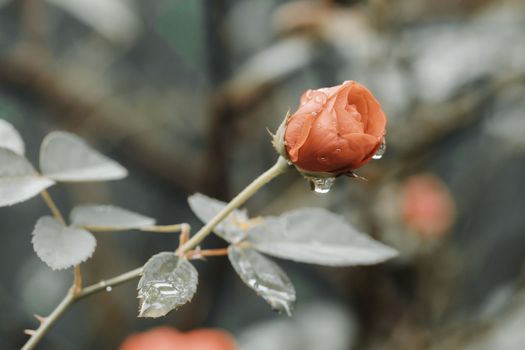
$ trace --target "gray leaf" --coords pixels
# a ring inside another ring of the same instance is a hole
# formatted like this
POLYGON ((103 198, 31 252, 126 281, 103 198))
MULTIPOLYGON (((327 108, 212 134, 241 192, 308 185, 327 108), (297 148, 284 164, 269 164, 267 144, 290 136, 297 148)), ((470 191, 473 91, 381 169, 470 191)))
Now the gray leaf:
POLYGON ((119 207, 108 205, 82 205, 74 208, 70 214, 70 218, 72 225, 79 226, 99 227, 122 230, 142 228, 154 225, 155 221, 154 219, 119 207))
POLYGON ((170 311, 177 308, 191 300, 196 291, 198 282, 198 273, 191 263, 171 252, 162 252, 151 257, 144 267, 143 274, 138 285, 138 297, 140 300, 139 313, 139 317, 148 317, 157 318, 165 315, 170 311))
MULTIPOLYGON (((215 227, 214 232, 223 239, 231 243, 237 243, 245 237, 247 233, 247 229, 250 225, 248 216, 245 210, 240 210, 236 209, 220 223, 215 227)), ((199 219, 205 223, 209 222, 212 218, 224 208, 227 204, 221 201, 209 197, 199 193, 197 193, 188 197, 189 206, 199 219)))
POLYGON ((0 147, 8 149, 19 155, 23 156, 25 152, 25 148, 24 143, 20 135, 16 129, 12 125, 6 121, 0 118, 0 147))
POLYGON ((78 264, 88 259, 94 252, 96 245, 96 240, 90 232, 77 228, 65 226, 51 216, 40 217, 33 232, 33 240, 32 238, 33 247, 38 257, 53 269, 64 269, 78 264))
POLYGON ((252 249, 245 249, 231 245, 228 249, 228 256, 231 263, 235 270, 243 281, 252 289, 269 303, 273 309, 286 312, 290 317, 296 297, 295 288, 284 271, 275 263, 252 249))
POLYGON ((12 205, 26 200, 31 198, 55 183, 52 180, 41 176, 37 173, 29 162, 23 157, 6 148, 0 148, 0 207, 8 205, 12 205))
POLYGON ((304 208, 285 213, 279 217, 266 217, 263 223, 250 229, 248 240, 255 249, 273 256, 296 261, 321 265, 338 266, 365 265, 378 263, 397 256, 397 251, 359 232, 345 222, 342 217, 321 208, 304 208))
POLYGON ((52 132, 46 136, 42 144, 40 152, 40 166, 43 174, 55 180, 67 182, 96 181, 100 181, 120 179, 127 176, 127 170, 116 162, 106 157, 93 149, 84 141, 75 135, 64 132, 52 132))

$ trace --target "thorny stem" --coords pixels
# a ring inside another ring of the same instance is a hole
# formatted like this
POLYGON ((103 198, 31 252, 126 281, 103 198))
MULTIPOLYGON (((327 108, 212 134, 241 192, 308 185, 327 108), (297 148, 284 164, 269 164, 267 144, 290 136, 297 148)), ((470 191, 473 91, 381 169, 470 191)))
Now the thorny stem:
POLYGON ((39 327, 33 334, 22 348, 21 350, 29 350, 34 348, 51 327, 74 301, 75 299, 74 293, 72 289, 71 289, 64 298, 51 314, 44 319, 41 323, 39 327))
MULTIPOLYGON (((286 171, 288 167, 288 163, 283 157, 279 157, 276 163, 252 182, 226 205, 216 216, 199 230, 192 238, 181 245, 176 253, 187 253, 197 246, 212 232, 216 225, 226 218, 233 210, 241 206, 263 186, 279 175, 286 171)), ((102 290, 108 287, 112 287, 123 283, 138 277, 142 274, 143 266, 109 279, 101 281, 92 285, 76 290, 76 283, 71 289, 61 302, 50 315, 45 318, 36 331, 34 332, 21 350, 29 350, 34 348, 51 327, 71 304, 79 300, 102 290)), ((63 219, 60 213, 48 193, 44 191, 42 196, 57 219, 60 220, 57 216, 58 215, 63 219)), ((211 250, 202 250, 208 255, 221 255, 224 253, 220 248, 214 252, 211 250)), ((185 226, 177 227, 177 229, 184 231, 185 226)), ((165 231, 157 230, 156 232, 167 232, 165 231)))

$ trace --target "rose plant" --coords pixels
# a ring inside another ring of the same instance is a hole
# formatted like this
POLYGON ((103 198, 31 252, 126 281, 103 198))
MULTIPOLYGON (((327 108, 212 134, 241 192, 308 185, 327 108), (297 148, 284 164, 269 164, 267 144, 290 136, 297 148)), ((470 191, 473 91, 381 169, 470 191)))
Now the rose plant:
MULTIPOLYGON (((138 277, 139 317, 160 317, 190 301, 197 290, 198 272, 191 261, 205 257, 227 255, 234 270, 244 282, 275 309, 291 316, 296 296, 295 288, 286 273, 266 255, 312 264, 335 266, 346 266, 376 264, 396 256, 395 250, 359 232, 339 216, 321 208, 300 208, 277 216, 252 219, 240 207, 263 186, 293 165, 325 193, 331 184, 326 180, 341 175, 349 175, 384 150, 386 118, 379 103, 365 87, 352 80, 339 85, 305 92, 295 113, 287 116, 274 137, 273 142, 280 155, 275 164, 259 176, 227 204, 200 194, 194 194, 188 198, 191 209, 205 224, 192 236, 189 224, 157 225, 154 219, 116 206, 92 204, 75 206, 66 220, 46 189, 60 182, 104 181, 124 178, 128 173, 121 165, 97 152, 77 136, 63 132, 53 132, 44 139, 40 153, 40 171, 36 170, 25 157, 22 138, 8 122, 0 122, 0 135, 7 135, 0 144, 0 206, 12 205, 40 194, 54 216, 40 217, 33 232, 33 248, 41 260, 54 269, 73 268, 73 284, 60 304, 46 317, 36 317, 40 323, 36 330, 26 330, 30 337, 23 349, 33 349, 70 305, 83 298, 138 277), (88 286, 82 284, 81 264, 91 257, 96 246, 95 233, 128 230, 149 232, 181 233, 179 246, 152 256, 143 266, 88 286), (213 232, 225 240, 226 247, 218 249, 201 249, 200 243, 213 232)), ((198 336, 176 334, 163 330, 163 334, 171 333, 167 338, 188 340, 198 336)))

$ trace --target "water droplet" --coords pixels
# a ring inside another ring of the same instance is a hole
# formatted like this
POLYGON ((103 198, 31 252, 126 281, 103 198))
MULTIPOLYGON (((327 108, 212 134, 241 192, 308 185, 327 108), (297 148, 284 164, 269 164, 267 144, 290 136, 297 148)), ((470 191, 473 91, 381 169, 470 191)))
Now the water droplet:
POLYGON ((309 177, 308 180, 309 180, 312 187, 312 190, 318 193, 324 194, 329 192, 336 178, 332 177, 322 177, 324 178, 309 177))
POLYGON ((321 157, 318 157, 318 161, 323 162, 321 163, 326 163, 327 161, 327 157, 323 156, 319 156, 321 157))
POLYGON ((338 153, 342 152, 342 149, 340 148, 336 148, 334 151, 334 153, 338 153))
POLYGON ((382 142, 375 154, 373 155, 372 159, 378 160, 376 159, 381 159, 384 154, 386 150, 386 140, 383 138, 382 142))
POLYGON ((312 117, 313 116, 317 116, 318 113, 314 111, 315 112, 311 112, 312 117))
POLYGON ((112 291, 112 287, 110 286, 108 286, 104 289, 108 292, 111 292, 112 291))

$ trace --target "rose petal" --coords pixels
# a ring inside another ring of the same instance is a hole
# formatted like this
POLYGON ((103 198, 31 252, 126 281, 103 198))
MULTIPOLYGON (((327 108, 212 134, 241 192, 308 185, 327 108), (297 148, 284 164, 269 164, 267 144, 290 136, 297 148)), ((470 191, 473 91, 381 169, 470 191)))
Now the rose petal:
POLYGON ((348 100, 349 104, 354 104, 363 117, 364 117, 363 122, 365 126, 364 131, 368 134, 376 136, 384 136, 386 124, 386 117, 382 109, 380 104, 370 91, 366 87, 356 82, 353 86, 352 90, 349 94, 348 100))
POLYGON ((341 148, 342 151, 336 154, 332 159, 332 163, 334 167, 333 171, 343 171, 341 170, 349 171, 360 167, 370 160, 373 155, 374 154, 378 144, 378 140, 373 135, 350 133, 348 134, 342 135, 341 148))
POLYGON ((302 115, 296 115, 291 118, 290 119, 286 128, 285 135, 286 144, 287 151, 289 158, 292 162, 298 162, 299 151, 305 142, 309 134, 312 125, 314 121, 314 117, 308 114, 304 114, 302 115))
POLYGON ((352 106, 348 106, 348 110, 344 110, 343 112, 337 113, 337 117, 336 122, 337 131, 340 135, 344 134, 353 133, 360 133, 360 134, 364 133, 364 126, 361 121, 362 117, 355 107, 356 106, 350 105, 352 106))

